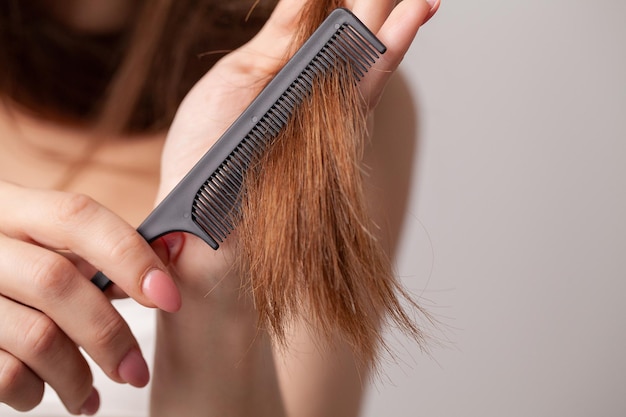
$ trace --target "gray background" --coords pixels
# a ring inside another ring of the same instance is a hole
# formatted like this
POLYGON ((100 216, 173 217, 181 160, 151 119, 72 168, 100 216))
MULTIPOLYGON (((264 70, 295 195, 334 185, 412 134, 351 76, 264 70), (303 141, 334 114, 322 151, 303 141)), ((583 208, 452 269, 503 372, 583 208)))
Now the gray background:
MULTIPOLYGON (((385 104, 410 115, 417 126, 411 189, 397 269, 404 282, 445 325, 433 334, 446 342, 426 355, 399 334, 389 335, 398 352, 398 360, 386 362, 382 377, 371 388, 364 416, 626 416, 626 38, 626 3, 622 0, 550 0, 542 2, 523 0, 444 0, 438 14, 422 31, 401 67, 413 101, 408 103, 400 82, 390 88, 385 104)), ((411 135, 412 125, 382 122, 377 125, 393 135, 411 135)))

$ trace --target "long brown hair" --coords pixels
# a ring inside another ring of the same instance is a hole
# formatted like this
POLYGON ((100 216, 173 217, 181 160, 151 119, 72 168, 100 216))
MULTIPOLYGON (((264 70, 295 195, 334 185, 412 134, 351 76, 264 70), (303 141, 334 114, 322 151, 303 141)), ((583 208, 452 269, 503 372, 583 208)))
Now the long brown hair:
MULTIPOLYGON (((381 328, 386 324, 394 324, 422 343, 426 337, 402 304, 428 318, 428 314, 408 296, 394 276, 389 258, 380 240, 380 234, 370 217, 364 190, 362 157, 367 134, 367 116, 369 111, 360 93, 352 69, 337 61, 333 70, 317 76, 312 93, 296 111, 271 148, 248 174, 245 184, 244 202, 238 231, 244 271, 250 276, 252 292, 262 322, 280 344, 286 343, 289 326, 296 322, 305 322, 323 346, 330 347, 338 340, 348 343, 358 359, 369 365, 375 363, 380 347, 386 347, 381 328)), ((331 11, 343 3, 337 0, 315 0, 307 3, 301 15, 294 43, 300 46, 331 11)))

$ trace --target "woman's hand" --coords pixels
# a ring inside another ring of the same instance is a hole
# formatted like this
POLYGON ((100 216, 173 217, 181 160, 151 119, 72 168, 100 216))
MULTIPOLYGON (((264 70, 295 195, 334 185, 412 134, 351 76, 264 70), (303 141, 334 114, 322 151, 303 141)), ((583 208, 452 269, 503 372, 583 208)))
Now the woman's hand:
MULTIPOLYGON (((365 371, 355 367, 349 349, 310 354, 319 343, 295 324, 292 340, 296 349, 283 353, 275 367, 267 335, 257 327, 256 310, 242 282, 248 278, 239 274, 233 266, 236 230, 216 252, 197 237, 174 232, 163 239, 168 245, 169 265, 178 282, 183 299, 181 311, 176 315, 159 314, 152 398, 152 415, 194 414, 201 410, 211 410, 216 415, 357 415, 365 371)), ((280 0, 268 23, 250 42, 222 59, 198 82, 182 103, 168 135, 163 155, 159 197, 163 198, 241 113, 279 67, 290 48, 300 12, 306 0, 280 0)), ((432 5, 423 0, 403 0, 396 6, 396 0, 349 0, 345 3, 379 38, 389 49, 359 84, 371 109, 377 103, 386 83, 406 53, 419 28, 437 9, 438 3, 432 5)))
POLYGON ((127 325, 111 304, 108 297, 88 280, 97 269, 101 270, 126 293, 145 306, 174 311, 181 305, 178 292, 159 257, 132 227, 117 216, 85 196, 60 192, 27 189, 0 181, 0 401, 20 410, 29 410, 40 402, 45 382, 54 389, 70 412, 96 412, 99 403, 98 394, 92 386, 92 375, 79 347, 89 354, 112 380, 137 386, 145 386, 149 378, 148 369, 136 341, 127 325))
MULTIPOLYGON (((248 43, 220 60, 195 86, 182 103, 169 132, 163 157, 160 193, 161 200, 166 195, 241 113, 260 91, 262 85, 274 74, 292 43, 292 38, 304 0, 281 0, 263 29, 248 43)), ((386 83, 401 61, 414 39, 419 27, 435 13, 439 5, 439 0, 433 0, 433 6, 424 0, 403 0, 395 7, 396 0, 346 0, 346 7, 350 9, 375 33, 388 49, 361 82, 364 97, 373 105, 377 103, 386 83)))
MULTIPOLYGON (((248 43, 220 60, 195 86, 182 103, 169 132, 163 155, 159 199, 163 198, 214 143, 255 97, 265 83, 278 69, 291 45, 299 14, 304 4, 305 0, 281 0, 263 29, 248 43)), ((395 0, 347 0, 344 5, 353 11, 387 47, 387 51, 360 83, 360 88, 371 109, 375 107, 388 80, 401 61, 415 37, 418 28, 436 12, 440 0, 434 0, 432 5, 423 0, 403 0, 397 6, 395 0)), ((179 275, 197 291, 205 293, 228 281, 225 277, 232 269, 233 254, 232 249, 236 235, 229 237, 218 251, 214 251, 198 238, 175 233, 165 239, 171 246, 170 255, 179 275)))

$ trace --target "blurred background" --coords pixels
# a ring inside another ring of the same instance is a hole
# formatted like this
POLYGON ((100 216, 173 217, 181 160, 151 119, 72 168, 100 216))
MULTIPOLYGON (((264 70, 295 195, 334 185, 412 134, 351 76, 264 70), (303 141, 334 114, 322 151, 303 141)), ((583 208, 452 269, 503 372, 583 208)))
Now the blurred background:
MULTIPOLYGON (((389 90, 383 106, 412 111, 416 132, 411 189, 396 266, 403 281, 444 325, 432 335, 443 340, 426 354, 400 334, 389 334, 399 357, 387 363, 380 379, 371 386, 364 416, 482 416, 626 416, 626 138, 626 3, 622 0, 553 0, 542 2, 523 0, 443 0, 438 14, 424 27, 402 66, 402 77, 389 90)), ((385 123, 394 113, 383 112, 377 126, 393 135, 414 134, 412 124, 385 123)))

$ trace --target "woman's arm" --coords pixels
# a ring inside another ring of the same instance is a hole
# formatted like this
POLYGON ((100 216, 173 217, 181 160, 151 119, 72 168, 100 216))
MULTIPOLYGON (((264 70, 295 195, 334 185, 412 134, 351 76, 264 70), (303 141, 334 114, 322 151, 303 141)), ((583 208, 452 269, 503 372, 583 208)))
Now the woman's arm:
MULTIPOLYGON (((176 314, 158 312, 157 339, 155 357, 151 407, 151 416, 195 415, 212 416, 284 416, 275 372, 269 339, 265 333, 257 329, 257 316, 251 300, 242 290, 242 278, 233 271, 228 271, 214 281, 206 279, 206 284, 182 288, 183 306, 176 314)), ((196 240, 192 241, 179 233, 180 245, 205 244, 196 240)), ((175 277, 186 272, 171 268, 175 277)), ((206 256, 220 255, 210 250, 206 256)), ((177 254, 170 252, 174 261, 177 254)))
MULTIPOLYGON (((250 295, 244 290, 246 277, 240 275, 233 265, 232 237, 217 251, 213 251, 197 238, 175 234, 168 237, 170 270, 175 277, 183 299, 182 309, 175 314, 159 313, 151 412, 153 416, 180 414, 191 415, 267 415, 278 416, 357 415, 361 394, 368 376, 368 369, 358 365, 350 350, 340 345, 336 350, 322 351, 303 325, 295 324, 289 337, 287 350, 272 351, 267 334, 257 328, 257 316, 250 295)), ((197 84, 182 105, 170 131, 163 158, 161 197, 174 186, 185 172, 253 98, 255 83, 268 77, 289 46, 297 15, 304 0, 281 0, 264 29, 248 44, 223 59, 197 84)), ((437 9, 423 0, 404 0, 398 5, 389 0, 353 0, 346 3, 388 47, 388 51, 360 85, 363 93, 372 106, 377 102, 386 83, 412 42, 418 29, 437 9)))

